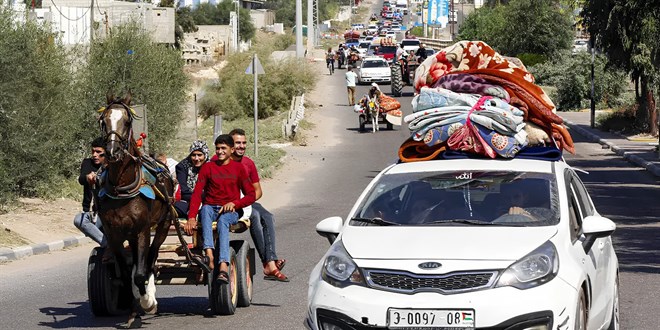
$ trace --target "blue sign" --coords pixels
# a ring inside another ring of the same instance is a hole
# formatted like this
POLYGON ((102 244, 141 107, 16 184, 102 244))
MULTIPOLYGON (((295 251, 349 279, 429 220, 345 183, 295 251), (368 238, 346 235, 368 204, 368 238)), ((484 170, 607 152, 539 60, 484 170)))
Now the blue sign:
POLYGON ((446 27, 449 21, 449 0, 429 0, 427 17, 429 25, 439 25, 442 27, 446 27))

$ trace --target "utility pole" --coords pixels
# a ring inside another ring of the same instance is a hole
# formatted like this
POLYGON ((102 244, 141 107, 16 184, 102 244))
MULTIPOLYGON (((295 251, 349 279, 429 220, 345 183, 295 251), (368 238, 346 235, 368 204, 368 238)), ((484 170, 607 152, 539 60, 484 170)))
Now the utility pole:
POLYGON ((315 27, 313 14, 314 10, 314 0, 307 0, 307 29, 308 27, 307 34, 307 52, 311 57, 315 42, 315 27))
POLYGON ((302 4, 302 0, 296 0, 296 57, 301 59, 304 55, 303 46, 303 33, 302 4))
POLYGON ((428 0, 424 0, 422 4, 422 13, 423 33, 423 37, 426 38, 428 37, 427 28, 428 30, 428 20, 429 18, 427 14, 427 20, 424 20, 424 17, 425 13, 428 14, 427 12, 428 10, 428 0))
POLYGON ((94 0, 91 0, 90 10, 90 44, 91 44, 93 40, 94 26, 94 0))
POLYGON ((238 48, 240 53, 240 9, 241 7, 240 0, 237 0, 237 22, 236 31, 238 43, 238 48))

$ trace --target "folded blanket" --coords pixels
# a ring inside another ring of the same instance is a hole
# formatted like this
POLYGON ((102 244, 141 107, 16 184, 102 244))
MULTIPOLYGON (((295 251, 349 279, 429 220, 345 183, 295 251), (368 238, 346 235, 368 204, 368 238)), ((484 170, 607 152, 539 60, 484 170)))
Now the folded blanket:
POLYGON ((428 147, 424 142, 420 141, 415 141, 409 138, 400 146, 399 151, 399 159, 403 162, 410 162, 431 160, 434 159, 444 151, 446 150, 446 145, 442 144, 437 145, 432 147, 428 147))
POLYGON ((500 98, 509 102, 509 95, 504 88, 489 83, 484 79, 474 75, 470 74, 457 73, 455 74, 447 75, 440 77, 440 79, 431 86, 434 87, 439 87, 459 93, 463 93, 478 94, 482 96, 492 96, 500 98))

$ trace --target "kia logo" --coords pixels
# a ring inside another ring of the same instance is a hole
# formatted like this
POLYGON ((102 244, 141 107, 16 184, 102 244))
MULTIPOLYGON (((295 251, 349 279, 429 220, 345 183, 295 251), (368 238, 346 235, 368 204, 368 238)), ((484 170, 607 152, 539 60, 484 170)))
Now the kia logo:
POLYGON ((418 267, 422 269, 434 269, 438 268, 442 266, 440 263, 436 262, 425 262, 418 265, 418 267))

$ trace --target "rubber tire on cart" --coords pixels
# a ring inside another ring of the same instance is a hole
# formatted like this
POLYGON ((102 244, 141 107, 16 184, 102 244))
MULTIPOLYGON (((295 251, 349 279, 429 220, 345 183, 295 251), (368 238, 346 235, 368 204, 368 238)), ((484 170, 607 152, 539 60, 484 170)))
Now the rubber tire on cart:
POLYGON ((234 250, 230 248, 229 279, 229 284, 219 284, 214 280, 217 276, 218 265, 217 264, 211 278, 211 289, 209 298, 212 312, 218 315, 233 315, 236 310, 238 297, 237 282, 237 265, 236 254, 234 250))
POLYGON ((131 307, 133 297, 130 285, 122 285, 121 280, 114 278, 112 271, 115 266, 115 263, 102 264, 102 258, 105 248, 97 247, 91 251, 88 261, 87 281, 89 302, 93 314, 98 317, 103 316, 111 316, 115 315, 126 314, 131 307))
POLYGON ((359 117, 359 130, 360 132, 364 132, 365 130, 366 119, 365 116, 361 115, 359 117))
POLYGON ((398 63, 394 63, 391 67, 391 92, 394 97, 399 97, 402 95, 403 87, 403 82, 402 78, 401 65, 398 63))
POLYGON ((237 302, 237 307, 246 307, 250 306, 253 294, 253 281, 254 253, 250 253, 250 246, 249 242, 242 240, 235 240, 230 242, 231 248, 235 251, 237 262, 237 293, 238 297, 237 302))
POLYGON ((387 130, 394 130, 393 124, 389 122, 386 122, 386 126, 387 130))

